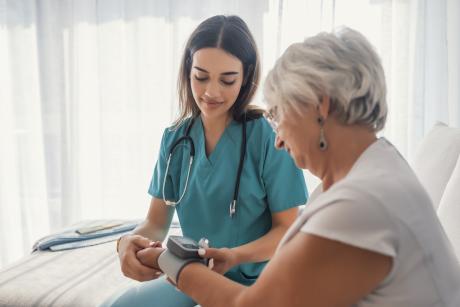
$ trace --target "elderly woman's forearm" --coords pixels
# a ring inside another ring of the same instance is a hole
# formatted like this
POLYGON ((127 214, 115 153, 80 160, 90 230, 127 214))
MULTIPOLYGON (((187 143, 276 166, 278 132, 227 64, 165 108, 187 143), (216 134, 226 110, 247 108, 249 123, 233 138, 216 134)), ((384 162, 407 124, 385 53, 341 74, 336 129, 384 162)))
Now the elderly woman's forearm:
POLYGON ((247 287, 237 283, 211 270, 202 264, 192 263, 184 268, 180 274, 178 288, 191 297, 203 307, 235 307, 239 306, 240 298, 247 287))
POLYGON ((276 249, 279 242, 287 230, 288 226, 281 225, 272 228, 269 232, 260 238, 256 240, 246 244, 236 247, 232 249, 235 253, 237 255, 238 263, 243 263, 260 262, 270 260, 274 253, 276 249))
POLYGON ((259 262, 271 259, 280 241, 289 227, 294 221, 298 213, 298 208, 294 207, 283 211, 272 214, 272 226, 269 232, 255 241, 233 248, 233 250, 237 256, 238 263, 259 262))

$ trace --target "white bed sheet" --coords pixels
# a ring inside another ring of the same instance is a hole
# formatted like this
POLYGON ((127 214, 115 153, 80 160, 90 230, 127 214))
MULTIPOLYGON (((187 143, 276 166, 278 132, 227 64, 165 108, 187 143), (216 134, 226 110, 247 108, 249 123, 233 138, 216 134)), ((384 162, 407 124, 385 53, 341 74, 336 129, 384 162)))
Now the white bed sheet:
POLYGON ((121 272, 117 255, 115 251, 115 242, 109 242, 103 244, 82 248, 57 252, 37 252, 30 255, 18 262, 0 271, 0 306, 82 306, 86 307, 97 306, 113 294, 121 292, 139 282, 124 277, 121 272))

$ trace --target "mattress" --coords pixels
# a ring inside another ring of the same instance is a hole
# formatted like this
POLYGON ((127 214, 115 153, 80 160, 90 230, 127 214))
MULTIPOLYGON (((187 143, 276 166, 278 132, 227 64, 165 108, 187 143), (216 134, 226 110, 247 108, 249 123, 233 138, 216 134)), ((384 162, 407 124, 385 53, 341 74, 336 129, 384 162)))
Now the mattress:
POLYGON ((115 242, 109 242, 103 244, 82 248, 56 252, 44 251, 35 252, 16 263, 0 271, 0 306, 97 306, 111 296, 139 283, 123 276, 120 270, 118 257, 115 251, 115 242))

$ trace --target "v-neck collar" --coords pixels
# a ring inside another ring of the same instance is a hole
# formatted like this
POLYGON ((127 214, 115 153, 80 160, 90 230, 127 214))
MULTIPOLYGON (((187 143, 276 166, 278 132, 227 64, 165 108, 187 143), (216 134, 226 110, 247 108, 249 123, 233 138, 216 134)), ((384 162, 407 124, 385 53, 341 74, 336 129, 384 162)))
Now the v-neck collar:
POLYGON ((215 147, 208 157, 206 153, 205 137, 205 133, 203 123, 201 117, 202 116, 198 116, 195 123, 198 128, 199 150, 201 153, 202 159, 209 167, 215 165, 222 155, 221 153, 224 149, 229 139, 233 141, 233 136, 231 136, 231 131, 235 129, 235 126, 238 126, 238 123, 232 119, 230 123, 229 123, 220 137, 215 147))

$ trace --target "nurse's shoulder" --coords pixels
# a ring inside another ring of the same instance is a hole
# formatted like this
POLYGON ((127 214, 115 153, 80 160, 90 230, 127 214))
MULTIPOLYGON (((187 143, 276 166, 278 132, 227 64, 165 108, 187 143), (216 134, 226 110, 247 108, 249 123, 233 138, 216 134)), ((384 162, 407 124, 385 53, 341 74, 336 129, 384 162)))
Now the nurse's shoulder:
POLYGON ((273 146, 274 138, 275 140, 276 135, 272 128, 265 117, 261 116, 254 119, 250 119, 247 124, 248 126, 248 140, 253 141, 257 143, 262 146, 265 146, 269 145, 273 146))
POLYGON ((186 118, 186 119, 176 124, 174 124, 164 129, 161 146, 165 149, 168 150, 174 143, 177 140, 182 137, 185 136, 186 132, 191 120, 191 118, 186 118))

